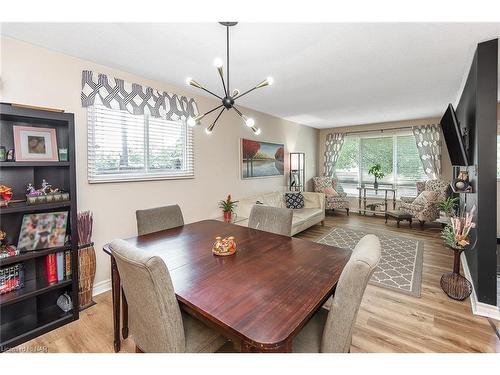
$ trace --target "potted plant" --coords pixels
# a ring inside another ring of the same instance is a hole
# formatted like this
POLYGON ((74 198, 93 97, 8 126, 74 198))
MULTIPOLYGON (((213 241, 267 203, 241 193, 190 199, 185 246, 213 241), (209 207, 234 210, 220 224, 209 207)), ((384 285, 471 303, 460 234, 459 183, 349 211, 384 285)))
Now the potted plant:
POLYGON ((230 193, 225 200, 223 200, 219 201, 219 208, 221 208, 223 212, 224 221, 227 222, 231 222, 232 219, 232 215, 236 206, 237 201, 232 201, 230 193))
POLYGON ((444 212, 445 216, 450 217, 454 216, 456 206, 460 198, 456 197, 448 197, 438 202, 438 207, 440 211, 444 212))
POLYGON ((382 179, 385 175, 382 171, 382 169, 381 165, 377 163, 369 168, 368 173, 368 174, 373 175, 375 179, 374 182, 374 188, 377 189, 378 189, 378 179, 382 179))

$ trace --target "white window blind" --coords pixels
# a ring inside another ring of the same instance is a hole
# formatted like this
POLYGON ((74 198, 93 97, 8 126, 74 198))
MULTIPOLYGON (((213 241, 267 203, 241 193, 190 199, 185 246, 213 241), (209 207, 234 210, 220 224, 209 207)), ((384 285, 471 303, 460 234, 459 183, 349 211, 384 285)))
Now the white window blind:
POLYGON ((104 182, 177 178, 188 178, 194 176, 193 136, 191 128, 183 121, 171 121, 146 115, 133 115, 125 111, 110 109, 99 104, 88 108, 88 180, 93 183, 104 182))
POLYGON ((415 182, 427 179, 416 146, 414 137, 411 131, 401 130, 399 131, 356 134, 346 136, 335 167, 336 176, 346 192, 353 195, 358 195, 357 187, 364 184, 369 185, 373 184, 374 177, 368 174, 369 168, 376 164, 380 164, 385 177, 378 181, 381 187, 385 186, 396 188, 398 196, 411 196, 416 194, 415 182))

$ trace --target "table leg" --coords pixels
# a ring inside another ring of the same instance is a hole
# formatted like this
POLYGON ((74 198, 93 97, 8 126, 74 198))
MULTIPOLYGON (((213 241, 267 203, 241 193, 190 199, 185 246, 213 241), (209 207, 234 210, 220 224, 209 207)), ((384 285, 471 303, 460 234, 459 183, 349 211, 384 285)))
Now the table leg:
POLYGON ((128 305, 125 294, 124 293, 123 288, 121 288, 122 308, 122 335, 123 339, 127 339, 128 337, 129 332, 128 321, 128 305))
POLYGON ((412 228, 412 219, 411 218, 407 221, 409 221, 409 227, 412 228))
POLYGON ((363 214, 366 215, 366 206, 367 200, 366 193, 366 189, 364 189, 363 198, 363 207, 364 209, 363 214))
POLYGON ((113 315, 114 339, 114 351, 119 353, 121 344, 120 341, 120 283, 120 279, 115 259, 111 255, 111 264, 112 286, 112 293, 113 315))
POLYGON ((361 214, 361 189, 357 190, 359 191, 358 206, 358 213, 361 214))
POLYGON ((386 213, 388 209, 388 200, 387 198, 388 192, 389 191, 385 190, 384 206, 386 213))
POLYGON ((394 189, 393 194, 393 210, 397 209, 396 208, 396 192, 394 189))

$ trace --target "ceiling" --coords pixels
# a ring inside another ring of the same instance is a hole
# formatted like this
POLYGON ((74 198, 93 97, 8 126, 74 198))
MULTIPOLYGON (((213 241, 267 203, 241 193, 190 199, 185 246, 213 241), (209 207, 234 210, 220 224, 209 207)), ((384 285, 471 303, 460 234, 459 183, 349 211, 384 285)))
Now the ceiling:
MULTIPOLYGON (((241 23, 231 29, 231 87, 245 90, 270 75, 274 77, 275 84, 252 93, 241 99, 241 105, 317 128, 322 128, 427 117, 440 116, 449 102, 456 104, 477 43, 500 36, 500 23, 245 23, 241 23)), ((192 77, 212 91, 222 92, 220 80, 213 65, 213 58, 225 56, 225 28, 215 23, 3 23, 1 33, 7 36, 152 79, 175 85, 185 85, 185 77, 192 77)), ((196 88, 188 88, 194 93, 201 94, 196 88)))

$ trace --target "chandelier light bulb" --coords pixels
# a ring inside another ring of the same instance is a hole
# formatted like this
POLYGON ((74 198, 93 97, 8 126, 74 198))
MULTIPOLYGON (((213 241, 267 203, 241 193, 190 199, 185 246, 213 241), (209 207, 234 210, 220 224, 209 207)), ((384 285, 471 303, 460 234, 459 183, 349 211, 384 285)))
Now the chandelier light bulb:
POLYGON ((274 82, 274 78, 270 76, 269 75, 266 79, 266 80, 268 83, 268 85, 272 85, 274 82))
POLYGON ((238 89, 234 89, 231 95, 233 98, 234 98, 240 94, 240 91, 238 89))
POLYGON ((185 81, 187 85, 191 85, 191 84, 193 80, 191 77, 187 77, 185 81))
POLYGON ((214 66, 218 69, 223 67, 223 60, 219 58, 215 58, 214 61, 214 66))
POLYGON ((196 120, 194 118, 190 117, 189 117, 187 121, 187 123, 190 127, 194 127, 196 124, 196 120))
POLYGON ((261 129, 259 128, 252 127, 252 129, 255 135, 260 135, 261 133, 261 129))
POLYGON ((205 131, 206 134, 209 135, 213 132, 212 131, 210 128, 206 128, 205 131))
POLYGON ((251 127, 253 127, 255 124, 255 122, 253 118, 250 118, 246 116, 243 116, 243 118, 245 122, 246 126, 251 127))

